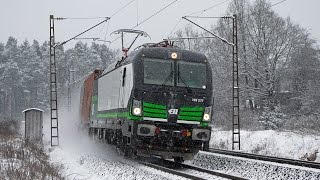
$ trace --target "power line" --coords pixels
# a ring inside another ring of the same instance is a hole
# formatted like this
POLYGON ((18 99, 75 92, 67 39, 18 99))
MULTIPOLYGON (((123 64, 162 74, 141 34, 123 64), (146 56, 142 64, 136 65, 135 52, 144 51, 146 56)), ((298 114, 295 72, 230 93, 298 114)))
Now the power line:
POLYGON ((55 48, 59 46, 61 46, 74 39, 87 32, 93 29, 103 23, 107 22, 110 18, 106 18, 106 19, 95 25, 88 29, 73 37, 65 41, 60 44, 56 44, 53 48, 55 48))
MULTIPOLYGON (((114 16, 120 12, 122 10, 128 6, 133 2, 136 0, 132 0, 123 6, 118 10, 110 16, 110 18, 114 16)), ((109 29, 110 23, 110 21, 107 22, 106 32, 105 32, 103 40, 100 41, 104 41, 104 45, 105 43, 106 42, 111 42, 106 40, 107 38, 107 34, 109 29)), ((105 25, 105 23, 103 27, 104 29, 105 25)))
MULTIPOLYGON (((208 18, 206 19, 211 18, 223 18, 221 19, 225 18, 229 18, 232 16, 223 16, 219 17, 211 16, 213 17, 207 16, 195 16, 187 15, 189 16, 185 16, 183 17, 192 18, 201 18, 205 19, 208 18)), ((280 1, 274 4, 272 4, 269 6, 267 7, 270 8, 274 6, 278 5, 288 0, 283 0, 281 1, 280 1)), ((254 14, 254 12, 253 12, 249 14, 247 15, 249 16, 254 14)))
MULTIPOLYGON (((153 17, 158 14, 162 11, 164 10, 179 0, 174 0, 174 1, 170 3, 153 14, 147 18, 143 20, 143 21, 139 23, 135 26, 130 29, 133 29, 139 26, 153 17)), ((120 38, 122 36, 120 36, 118 37, 112 41, 111 41, 110 45, 111 44, 120 38)))
POLYGON ((143 21, 139 23, 135 26, 132 28, 130 29, 133 29, 137 27, 150 19, 161 12, 162 11, 164 10, 179 0, 175 0, 169 4, 158 11, 144 20, 143 21))
MULTIPOLYGON (((104 39, 105 42, 106 42, 108 30, 109 30, 110 21, 108 21, 108 22, 105 34, 104 39)), ((105 44, 106 43, 104 43, 104 44, 105 44)))
POLYGON ((107 19, 110 17, 58 17, 54 19, 57 20, 62 20, 69 19, 78 20, 82 20, 89 19, 87 20, 92 19, 107 19))
MULTIPOLYGON (((204 12, 218 6, 223 4, 229 1, 230 0, 226 0, 222 2, 221 2, 210 7, 206 9, 199 11, 194 12, 188 15, 189 16, 193 16, 191 15, 197 14, 203 12, 204 12)), ((181 17, 179 20, 175 25, 168 35, 168 37, 171 35, 181 21, 182 19, 181 17)))
POLYGON ((139 21, 139 7, 138 0, 136 0, 136 14, 137 18, 136 16, 137 20, 137 25, 139 21))
MULTIPOLYGON (((91 19, 99 19, 103 18, 107 20, 108 20, 112 19, 110 18, 114 16, 117 14, 122 10, 128 6, 133 2, 136 0, 131 0, 131 1, 126 4, 127 5, 122 6, 119 10, 114 13, 109 17, 84 17, 86 18, 77 17, 65 18, 67 17, 54 18, 58 20, 72 19, 76 20, 91 19)), ((108 21, 107 27, 106 30, 105 37, 103 41, 107 43, 106 38, 108 31, 110 23, 110 21, 108 21)), ((100 32, 101 34, 101 32, 105 26, 105 24, 104 24, 100 32)))
POLYGON ((202 13, 213 8, 223 4, 231 0, 226 0, 222 2, 221 2, 210 7, 206 9, 200 11, 194 12, 188 15, 189 16, 200 13, 202 13))
POLYGON ((270 7, 272 7, 282 3, 288 0, 283 0, 281 1, 271 5, 270 7))
POLYGON ((136 0, 132 0, 124 6, 120 8, 120 9, 110 16, 111 17, 112 17, 117 14, 122 10, 128 6, 134 1, 136 0))
POLYGON ((169 37, 173 32, 181 21, 182 19, 181 17, 179 20, 175 25, 168 35, 168 39, 169 37))
POLYGON ((232 18, 232 16, 185 16, 183 17, 189 18, 193 18, 206 19, 210 19, 214 18, 219 19, 223 19, 232 18))

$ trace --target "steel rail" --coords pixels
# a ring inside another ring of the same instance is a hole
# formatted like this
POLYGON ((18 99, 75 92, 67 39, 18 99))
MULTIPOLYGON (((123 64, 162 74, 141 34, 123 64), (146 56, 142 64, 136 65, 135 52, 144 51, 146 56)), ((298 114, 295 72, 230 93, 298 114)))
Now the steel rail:
POLYGON ((248 153, 233 151, 217 149, 210 148, 208 152, 233 156, 246 158, 251 159, 266 161, 292 165, 306 167, 320 169, 320 163, 311 162, 307 161, 298 160, 283 158, 268 156, 258 155, 250 153, 248 153))
POLYGON ((195 166, 185 164, 181 164, 182 167, 195 170, 206 173, 217 176, 229 179, 238 180, 244 180, 247 178, 244 178, 237 176, 232 175, 223 173, 216 171, 206 169, 197 167, 195 166))
POLYGON ((173 162, 174 161, 159 159, 161 158, 154 158, 154 160, 161 160, 159 161, 163 163, 145 162, 139 162, 145 165, 162 171, 176 175, 187 178, 191 179, 200 180, 206 179, 205 177, 201 177, 189 174, 187 170, 189 169, 192 170, 198 171, 202 173, 206 173, 213 176, 216 176, 228 179, 237 180, 244 180, 247 178, 244 178, 237 176, 232 175, 212 170, 210 170, 186 164, 181 164, 173 162), (177 169, 177 170, 167 167, 170 166, 182 168, 186 168, 183 170, 181 170, 177 169), (164 164, 166 165, 161 165, 164 164))
POLYGON ((199 177, 185 173, 184 173, 180 171, 176 170, 161 166, 162 165, 159 165, 151 163, 143 162, 145 163, 141 163, 143 164, 150 167, 163 171, 169 173, 183 177, 196 180, 206 180, 203 178, 199 177))

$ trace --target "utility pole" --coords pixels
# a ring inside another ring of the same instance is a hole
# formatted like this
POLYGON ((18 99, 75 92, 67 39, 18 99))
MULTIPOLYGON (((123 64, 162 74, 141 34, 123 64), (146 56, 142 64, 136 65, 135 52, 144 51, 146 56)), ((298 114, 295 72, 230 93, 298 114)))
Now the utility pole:
POLYGON ((239 70, 238 55, 238 44, 237 25, 237 16, 233 15, 232 21, 233 25, 232 29, 233 35, 233 47, 232 45, 233 53, 233 102, 233 137, 232 142, 233 142, 232 146, 232 150, 234 150, 237 148, 234 146, 238 146, 237 150, 240 150, 240 119, 239 115, 240 111, 239 94, 239 73, 238 68, 239 70))
MULTIPOLYGON (((98 18, 103 18, 104 20, 97 24, 84 31, 69 39, 65 41, 60 44, 55 44, 55 35, 54 30, 55 32, 54 21, 57 20, 64 20, 68 18, 56 18, 55 19, 53 15, 50 15, 50 104, 51 112, 50 110, 51 118, 51 147, 60 145, 59 144, 59 140, 58 121, 58 102, 57 95, 58 97, 57 90, 57 77, 56 64, 56 60, 55 49, 60 46, 61 46, 74 39, 82 35, 100 25, 106 22, 111 18, 109 17, 100 17, 98 18)), ((69 88, 70 96, 70 108, 71 106, 71 92, 69 88)))
POLYGON ((57 90, 57 86, 56 69, 56 65, 55 46, 54 25, 54 16, 50 14, 50 102, 51 112, 50 110, 51 118, 51 147, 60 145, 59 144, 59 140, 58 125, 58 109, 57 90))
POLYGON ((238 16, 234 15, 233 16, 213 17, 186 16, 184 17, 183 18, 212 35, 215 39, 216 38, 229 45, 232 46, 232 60, 233 64, 232 77, 232 101, 233 105, 232 114, 232 122, 233 126, 232 131, 232 150, 236 149, 240 150, 240 117, 239 88, 239 73, 238 68, 239 70, 238 55, 238 48, 237 21, 237 17, 238 16), (232 21, 232 43, 225 39, 215 34, 201 26, 197 24, 189 19, 187 18, 214 18, 227 19, 231 19, 232 21))

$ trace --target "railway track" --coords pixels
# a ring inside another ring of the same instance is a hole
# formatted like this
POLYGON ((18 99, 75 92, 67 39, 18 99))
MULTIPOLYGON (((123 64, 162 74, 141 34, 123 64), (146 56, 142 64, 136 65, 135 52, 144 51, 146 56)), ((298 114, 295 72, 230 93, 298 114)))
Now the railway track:
POLYGON ((292 159, 281 158, 269 156, 258 155, 249 153, 245 153, 236 151, 232 151, 217 149, 210 148, 208 152, 212 152, 212 153, 228 155, 233 156, 246 158, 251 159, 266 161, 279 163, 284 164, 288 164, 296 166, 306 167, 320 169, 320 163, 311 162, 307 161, 296 160, 292 159))
POLYGON ((198 180, 217 179, 221 178, 222 179, 228 179, 241 180, 246 179, 241 177, 240 177, 223 173, 221 172, 210 170, 205 169, 190 165, 176 163, 172 161, 160 159, 158 158, 152 158, 151 160, 140 162, 141 163, 149 167, 153 168, 169 173, 190 179, 198 180))

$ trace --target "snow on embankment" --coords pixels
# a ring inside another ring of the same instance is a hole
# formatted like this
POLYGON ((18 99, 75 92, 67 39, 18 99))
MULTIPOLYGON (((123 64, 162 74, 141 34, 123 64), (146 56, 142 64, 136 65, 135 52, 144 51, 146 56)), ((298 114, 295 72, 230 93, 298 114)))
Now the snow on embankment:
POLYGON ((63 179, 63 175, 60 171, 62 167, 58 164, 54 164, 49 161, 49 158, 42 147, 37 143, 30 142, 15 134, 6 134, 0 131, 0 179, 8 180, 11 179, 63 179))
MULTIPOLYGON (((152 168, 149 168, 131 160, 126 159, 121 155, 119 155, 115 147, 102 142, 96 142, 88 136, 88 130, 81 127, 78 116, 79 112, 79 91, 71 93, 73 94, 72 103, 72 107, 71 112, 68 113, 67 98, 61 99, 64 100, 59 107, 59 136, 60 143, 59 147, 56 147, 51 150, 50 155, 51 161, 60 163, 64 165, 64 175, 69 179, 84 179, 88 180, 105 179, 122 179, 126 180, 139 179, 182 179, 182 178, 159 171, 152 168)), ((50 117, 46 119, 45 133, 47 146, 50 147, 50 117)))
POLYGON ((102 142, 96 142, 88 137, 88 133, 84 130, 78 128, 76 121, 72 122, 73 117, 64 116, 67 114, 61 114, 60 133, 60 146, 53 149, 50 154, 52 162, 59 162, 65 166, 64 173, 67 179, 84 179, 88 180, 105 179, 122 179, 126 180, 139 179, 180 179, 178 177, 171 175, 149 168, 148 168, 130 160, 124 159, 123 155, 119 155, 115 147, 102 142))
MULTIPOLYGON (((244 152, 253 153, 263 155, 279 157, 294 159, 298 159, 307 153, 310 154, 316 150, 320 150, 320 136, 312 135, 303 135, 291 132, 279 132, 271 130, 266 130, 264 131, 241 131, 241 150, 244 152)), ((232 131, 221 131, 217 129, 214 129, 211 136, 210 147, 216 148, 227 149, 231 150, 232 144, 232 131)), ((316 162, 320 162, 319 156, 316 160, 316 162)))

